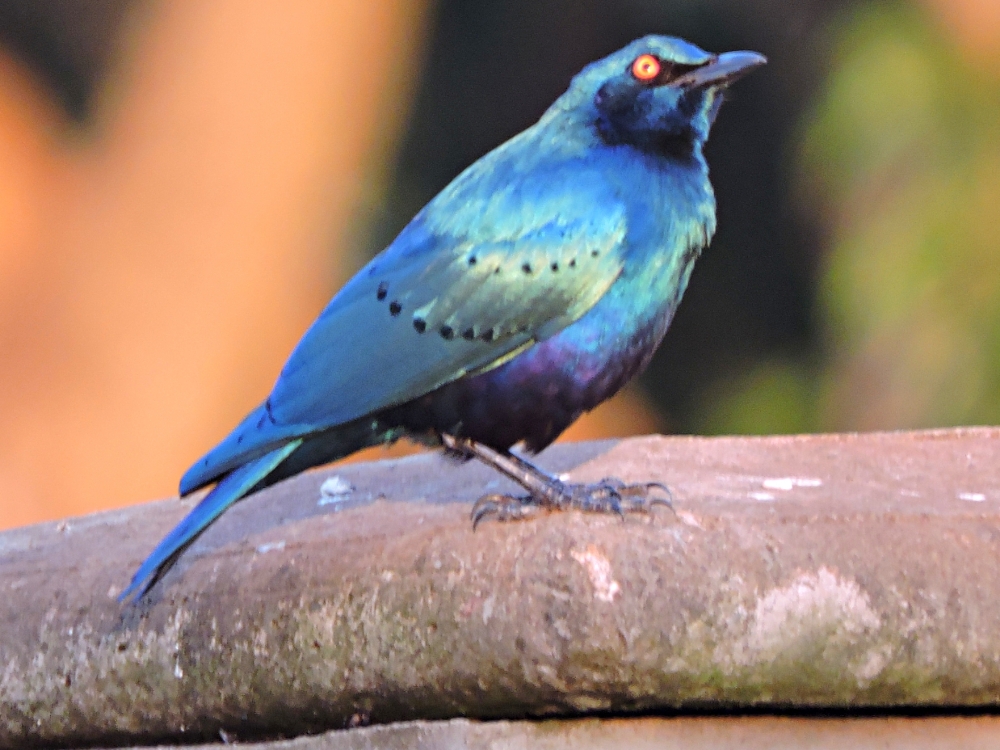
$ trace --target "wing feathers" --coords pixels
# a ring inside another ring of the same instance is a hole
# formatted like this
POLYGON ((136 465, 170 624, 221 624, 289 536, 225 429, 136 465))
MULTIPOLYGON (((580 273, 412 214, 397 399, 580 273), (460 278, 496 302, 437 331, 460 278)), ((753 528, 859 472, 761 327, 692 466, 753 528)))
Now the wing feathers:
MULTIPOLYGON (((552 175, 533 175, 533 184, 515 183, 501 186, 481 200, 469 194, 461 176, 410 223, 391 246, 360 272, 335 296, 292 353, 268 400, 267 424, 248 419, 208 457, 213 466, 194 466, 182 485, 188 489, 280 442, 358 419, 424 395, 463 375, 489 370, 577 320, 605 294, 623 269, 627 231, 624 208, 601 179, 588 181, 576 170, 571 198, 552 175)), ((475 164, 477 169, 489 168, 488 161, 475 164)))

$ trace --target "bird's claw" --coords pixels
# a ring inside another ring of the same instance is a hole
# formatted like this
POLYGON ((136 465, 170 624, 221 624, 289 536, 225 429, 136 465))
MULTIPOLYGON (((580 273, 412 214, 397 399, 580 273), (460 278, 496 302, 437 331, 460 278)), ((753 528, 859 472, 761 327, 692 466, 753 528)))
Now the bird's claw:
POLYGON ((474 503, 471 513, 473 531, 484 518, 492 517, 499 521, 521 520, 535 513, 542 506, 533 500, 532 496, 516 497, 498 494, 489 494, 480 498, 474 503))
POLYGON ((633 512, 650 512, 653 505, 662 505, 674 512, 673 494, 667 485, 659 482, 649 482, 630 485, 623 485, 617 490, 623 498, 628 498, 631 504, 628 509, 633 512), (652 490, 662 490, 663 496, 653 495, 652 490))
POLYGON ((649 513, 654 505, 663 505, 673 510, 672 493, 666 485, 656 482, 633 484, 629 485, 615 478, 606 478, 594 484, 581 484, 553 483, 551 491, 544 494, 517 497, 495 494, 483 496, 474 504, 471 515, 474 529, 485 518, 492 517, 499 521, 519 520, 532 515, 540 509, 563 510, 572 509, 594 513, 613 513, 624 520, 626 513, 649 513), (652 490, 660 490, 665 497, 652 494, 652 490))

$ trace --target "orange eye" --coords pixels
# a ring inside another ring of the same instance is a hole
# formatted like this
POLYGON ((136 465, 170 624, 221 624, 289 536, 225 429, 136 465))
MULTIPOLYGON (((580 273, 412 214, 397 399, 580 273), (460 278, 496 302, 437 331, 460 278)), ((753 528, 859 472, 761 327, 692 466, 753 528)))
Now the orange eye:
POLYGON ((634 77, 640 81, 647 82, 656 78, 659 74, 661 70, 661 65, 659 60, 654 56, 650 54, 643 54, 636 58, 632 65, 631 70, 634 77))

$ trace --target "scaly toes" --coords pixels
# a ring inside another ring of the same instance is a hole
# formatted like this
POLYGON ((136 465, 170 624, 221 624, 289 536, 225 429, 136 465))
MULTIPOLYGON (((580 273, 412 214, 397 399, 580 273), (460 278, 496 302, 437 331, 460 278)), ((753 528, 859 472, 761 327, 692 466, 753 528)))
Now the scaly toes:
POLYGON ((566 485, 569 497, 568 506, 585 512, 604 513, 613 513, 624 519, 622 500, 617 480, 603 480, 597 483, 588 485, 566 485))
POLYGON ((520 520, 533 515, 543 509, 554 510, 576 509, 584 512, 614 514, 623 519, 626 513, 649 513, 654 505, 664 505, 673 510, 672 494, 666 485, 656 482, 627 485, 619 479, 606 478, 594 484, 578 484, 558 483, 551 494, 544 497, 523 496, 519 497, 491 493, 482 497, 473 505, 471 516, 474 530, 483 519, 492 518, 498 521, 520 520))
POLYGON ((658 482, 651 482, 631 485, 624 485, 618 488, 618 492, 622 498, 625 509, 629 512, 651 512, 653 505, 663 505, 673 511, 673 495, 668 486, 658 482), (660 493, 653 494, 656 489, 660 493))
POLYGON ((627 484, 616 478, 606 478, 596 483, 587 485, 567 485, 566 488, 572 499, 570 506, 584 511, 614 513, 623 518, 625 513, 634 512, 649 513, 654 505, 664 505, 673 510, 672 493, 666 485, 658 482, 627 484), (654 495, 654 490, 660 491, 654 495))
POLYGON ((491 517, 498 521, 520 520, 534 514, 539 508, 537 503, 532 497, 515 497, 498 494, 491 494, 480 497, 474 504, 471 513, 473 531, 483 519, 491 517))

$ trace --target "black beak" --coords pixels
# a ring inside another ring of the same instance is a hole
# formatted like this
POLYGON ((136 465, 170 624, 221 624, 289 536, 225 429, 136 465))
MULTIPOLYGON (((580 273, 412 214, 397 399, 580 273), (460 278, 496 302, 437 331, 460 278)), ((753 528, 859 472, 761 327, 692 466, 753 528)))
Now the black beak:
POLYGON ((718 55, 711 59, 708 63, 685 74, 670 83, 675 86, 685 89, 726 86, 766 63, 768 59, 759 53, 748 51, 735 51, 718 55))

